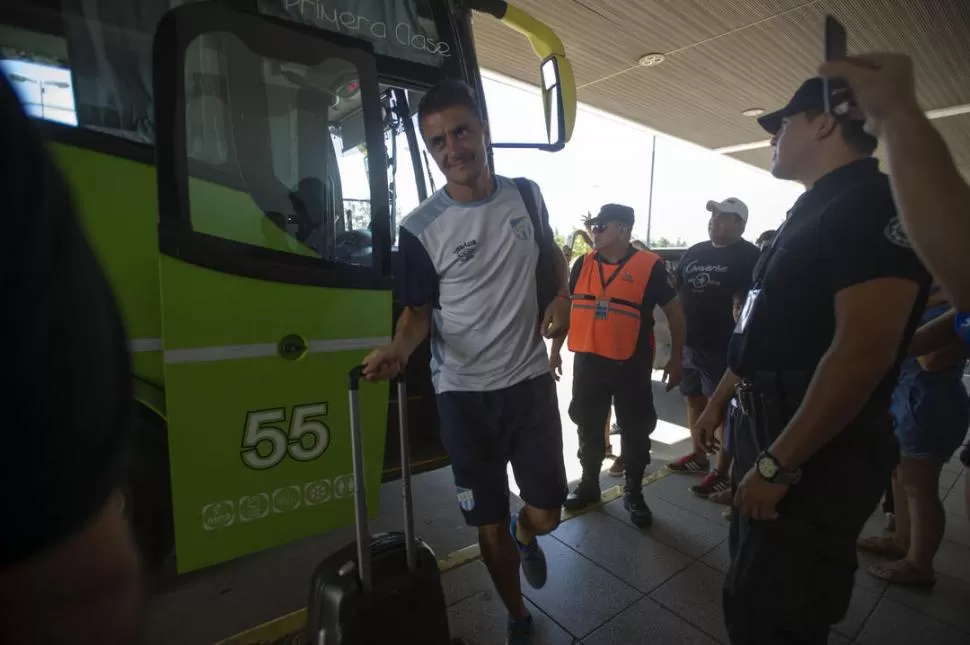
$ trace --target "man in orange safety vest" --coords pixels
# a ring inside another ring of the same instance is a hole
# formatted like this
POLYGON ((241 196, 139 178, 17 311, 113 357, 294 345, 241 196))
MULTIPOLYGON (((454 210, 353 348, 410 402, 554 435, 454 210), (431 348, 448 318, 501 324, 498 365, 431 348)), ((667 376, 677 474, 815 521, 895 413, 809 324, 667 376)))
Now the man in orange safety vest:
MULTIPOLYGON (((645 468, 650 462, 650 436, 656 425, 657 417, 652 398, 653 330, 653 309, 660 305, 667 317, 673 346, 664 376, 668 390, 677 386, 681 377, 681 359, 685 330, 683 312, 663 260, 652 252, 639 250, 630 243, 635 211, 627 206, 607 203, 590 222, 594 250, 574 262, 570 277, 571 310, 568 347, 574 353, 573 390, 569 413, 579 431, 579 457, 583 470, 581 481, 563 505, 568 510, 578 510, 601 499, 599 476, 605 453, 604 427, 612 402, 621 429, 621 451, 626 462, 624 505, 636 527, 650 526, 652 514, 642 495, 642 480, 645 468)), ((563 341, 553 341, 552 355, 558 357, 563 341)))

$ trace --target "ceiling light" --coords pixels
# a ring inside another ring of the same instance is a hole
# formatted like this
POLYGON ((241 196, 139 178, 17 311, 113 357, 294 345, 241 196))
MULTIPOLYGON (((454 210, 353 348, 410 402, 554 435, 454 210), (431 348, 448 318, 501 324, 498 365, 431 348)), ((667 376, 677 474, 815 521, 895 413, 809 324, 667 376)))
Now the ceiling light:
POLYGON ((655 66, 661 64, 665 59, 665 55, 661 53, 649 53, 642 56, 638 59, 638 63, 640 66, 649 67, 655 66))
POLYGON ((742 115, 748 117, 757 117, 763 115, 766 111, 762 108, 750 108, 742 111, 742 115))

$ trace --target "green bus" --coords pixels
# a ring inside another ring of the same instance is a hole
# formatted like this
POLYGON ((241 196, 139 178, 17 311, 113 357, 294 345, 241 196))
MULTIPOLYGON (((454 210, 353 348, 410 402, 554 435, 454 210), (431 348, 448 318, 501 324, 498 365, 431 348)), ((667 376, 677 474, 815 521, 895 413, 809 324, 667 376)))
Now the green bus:
MULTIPOLYGON (((497 146, 559 150, 571 136, 576 113, 575 83, 562 44, 550 29, 513 6, 494 0, 241 0, 233 2, 170 0, 8 0, 0 12, 0 66, 11 79, 73 187, 77 207, 110 279, 126 320, 133 360, 138 446, 125 500, 147 562, 156 567, 173 553, 179 574, 346 525, 353 517, 346 374, 371 349, 389 340, 397 313, 391 289, 397 219, 430 194, 431 172, 411 109, 423 91, 444 78, 462 78, 483 93, 471 25, 475 12, 489 13, 529 40, 537 56, 546 130, 538 142, 493 143, 497 146)), ((397 419, 389 387, 375 385, 363 389, 366 473, 371 509, 378 509, 379 483, 398 475, 397 443, 397 419)), ((443 467, 425 346, 411 363, 408 409, 415 471, 443 467)))

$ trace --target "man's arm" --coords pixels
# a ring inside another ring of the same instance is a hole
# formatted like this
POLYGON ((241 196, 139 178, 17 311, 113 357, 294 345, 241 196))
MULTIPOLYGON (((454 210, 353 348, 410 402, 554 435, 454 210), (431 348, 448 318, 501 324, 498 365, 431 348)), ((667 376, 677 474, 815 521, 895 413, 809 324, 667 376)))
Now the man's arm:
POLYGON ((903 278, 881 278, 852 286, 837 293, 835 299, 836 330, 832 344, 818 365, 802 402, 786 428, 770 447, 769 451, 788 471, 797 468, 836 436, 857 416, 879 383, 895 363, 906 326, 919 291, 919 283, 903 278))
POLYGON ((550 254, 552 259, 557 281, 556 286, 556 293, 558 297, 565 297, 568 301, 569 295, 569 265, 563 252, 555 241, 549 221, 548 210, 540 192, 537 188, 539 195, 540 218, 543 229, 541 239, 545 252, 550 254))
POLYGON ((682 357, 686 334, 686 322, 682 306, 679 297, 675 297, 662 307, 666 318, 671 340, 671 357, 682 357))
POLYGON ((406 306, 397 323, 392 343, 395 353, 408 358, 430 333, 430 305, 406 306))
POLYGON ((641 318, 646 319, 653 316, 653 306, 660 306, 666 316, 671 339, 671 358, 678 360, 682 357, 686 333, 686 325, 682 305, 673 284, 674 280, 665 263, 662 259, 658 258, 654 264, 645 290, 641 312, 641 318))
POLYGON ((439 280, 434 264, 422 242, 408 230, 402 227, 399 236, 398 298, 404 308, 396 326, 392 347, 403 357, 409 357, 430 333, 431 323, 431 310, 438 305, 439 291, 439 280))
POLYGON ((909 57, 901 54, 873 53, 824 63, 819 70, 820 75, 845 79, 851 87, 859 106, 867 119, 866 128, 883 139, 888 152, 893 189, 902 220, 913 244, 923 261, 937 278, 957 309, 963 311, 970 309, 970 273, 966 269, 966 258, 970 256, 970 189, 959 173, 943 139, 926 117, 916 99, 913 66, 909 57))
POLYGON ((912 243, 926 265, 937 278, 955 306, 962 311, 970 309, 970 273, 967 269, 967 259, 970 255, 970 188, 959 173, 941 135, 918 108, 899 113, 885 122, 883 129, 890 164, 892 185, 901 216, 912 243))
MULTIPOLYGON (((573 265, 569 273, 568 282, 568 292, 571 296, 575 292, 575 288, 584 262, 584 257, 580 256, 573 265)), ((551 356, 559 355, 568 335, 568 333, 552 340, 550 351, 551 356)))

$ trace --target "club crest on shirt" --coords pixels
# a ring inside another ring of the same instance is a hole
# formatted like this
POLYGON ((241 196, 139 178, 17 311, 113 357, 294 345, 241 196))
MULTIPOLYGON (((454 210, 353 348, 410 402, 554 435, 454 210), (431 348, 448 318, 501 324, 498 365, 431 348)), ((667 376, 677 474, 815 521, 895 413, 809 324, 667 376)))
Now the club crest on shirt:
POLYGON ((530 231, 528 225, 527 225, 529 217, 515 217, 509 220, 509 224, 515 236, 520 240, 527 240, 530 236, 530 231))
POLYGON ((891 219, 884 230, 886 238, 892 243, 904 248, 911 248, 911 244, 902 225, 900 218, 897 216, 891 219))
POLYGON ((478 245, 477 240, 467 240, 457 245, 454 251, 454 255, 459 259, 457 260, 463 265, 473 258, 477 250, 478 245))

